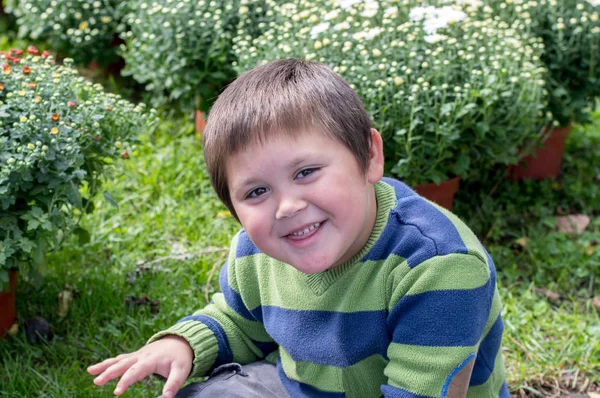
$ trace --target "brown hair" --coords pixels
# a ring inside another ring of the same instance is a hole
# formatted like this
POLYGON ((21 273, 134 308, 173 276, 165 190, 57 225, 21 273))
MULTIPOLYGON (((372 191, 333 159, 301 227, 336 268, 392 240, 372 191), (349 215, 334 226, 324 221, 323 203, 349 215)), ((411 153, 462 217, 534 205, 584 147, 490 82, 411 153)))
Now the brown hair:
POLYGON ((366 174, 371 140, 371 121, 358 96, 344 80, 323 64, 295 59, 274 61, 257 67, 240 76, 225 89, 211 109, 203 135, 205 158, 211 182, 220 199, 237 219, 229 193, 226 168, 227 158, 248 145, 263 142, 272 134, 296 135, 308 129, 322 132, 344 144, 355 156, 361 171, 366 174))

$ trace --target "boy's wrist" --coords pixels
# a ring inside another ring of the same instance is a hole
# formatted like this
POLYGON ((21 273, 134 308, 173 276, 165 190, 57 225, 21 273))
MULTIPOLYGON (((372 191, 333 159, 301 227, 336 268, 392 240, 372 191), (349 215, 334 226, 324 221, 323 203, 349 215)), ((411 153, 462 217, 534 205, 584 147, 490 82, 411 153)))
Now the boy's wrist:
POLYGON ((192 370, 189 377, 203 377, 211 370, 218 355, 219 348, 217 340, 213 332, 205 325, 199 322, 193 321, 186 321, 175 324, 170 328, 160 332, 151 337, 146 344, 149 344, 163 338, 178 338, 186 341, 193 353, 193 363, 192 370))

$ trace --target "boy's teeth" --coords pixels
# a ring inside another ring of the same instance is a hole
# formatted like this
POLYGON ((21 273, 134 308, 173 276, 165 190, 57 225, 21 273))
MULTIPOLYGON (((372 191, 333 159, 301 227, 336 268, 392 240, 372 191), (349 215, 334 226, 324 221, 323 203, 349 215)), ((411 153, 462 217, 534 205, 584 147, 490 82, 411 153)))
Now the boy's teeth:
POLYGON ((321 225, 322 224, 318 222, 306 228, 302 231, 295 232, 291 233, 291 235, 296 236, 301 236, 308 233, 321 225))

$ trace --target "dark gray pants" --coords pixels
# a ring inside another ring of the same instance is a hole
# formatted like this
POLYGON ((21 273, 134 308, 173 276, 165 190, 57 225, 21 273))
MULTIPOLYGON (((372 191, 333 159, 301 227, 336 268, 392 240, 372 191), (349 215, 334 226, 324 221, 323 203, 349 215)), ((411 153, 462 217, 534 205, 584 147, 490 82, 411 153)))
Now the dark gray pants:
POLYGON ((262 361, 242 366, 236 363, 221 365, 214 370, 206 381, 189 384, 178 392, 175 398, 266 398, 289 398, 289 395, 282 384, 280 380, 276 366, 266 361, 262 361))

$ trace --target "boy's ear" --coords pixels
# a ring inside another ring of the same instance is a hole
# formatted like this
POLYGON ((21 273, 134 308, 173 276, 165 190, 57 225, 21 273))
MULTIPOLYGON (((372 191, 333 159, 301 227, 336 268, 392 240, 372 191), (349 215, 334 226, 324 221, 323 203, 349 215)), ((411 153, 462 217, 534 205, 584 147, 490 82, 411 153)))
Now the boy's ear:
POLYGON ((367 179, 369 183, 374 184, 378 182, 383 176, 384 164, 383 147, 382 138, 379 132, 375 129, 371 127, 371 143, 369 151, 369 162, 367 172, 367 179))

